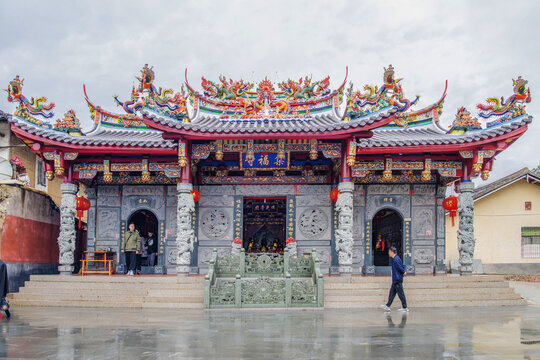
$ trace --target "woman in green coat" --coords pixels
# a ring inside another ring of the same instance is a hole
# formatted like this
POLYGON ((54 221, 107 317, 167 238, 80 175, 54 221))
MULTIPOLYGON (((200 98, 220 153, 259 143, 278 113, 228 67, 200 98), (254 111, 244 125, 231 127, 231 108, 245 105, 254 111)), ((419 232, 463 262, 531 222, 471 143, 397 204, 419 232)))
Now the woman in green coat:
POLYGON ((135 229, 134 223, 130 223, 128 227, 128 231, 124 234, 121 245, 121 252, 125 254, 126 269, 128 270, 127 275, 134 275, 136 264, 136 258, 140 251, 140 237, 139 233, 135 229))

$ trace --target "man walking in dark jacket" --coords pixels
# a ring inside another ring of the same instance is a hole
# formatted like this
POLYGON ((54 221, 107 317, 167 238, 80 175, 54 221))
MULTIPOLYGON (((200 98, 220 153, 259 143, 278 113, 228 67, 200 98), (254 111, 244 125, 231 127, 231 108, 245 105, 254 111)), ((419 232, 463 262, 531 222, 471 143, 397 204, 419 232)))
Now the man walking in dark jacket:
POLYGON ((392 259, 392 285, 390 290, 387 304, 381 305, 381 308, 386 311, 390 311, 390 306, 391 306, 396 294, 397 294, 401 301, 402 307, 397 311, 408 312, 409 310, 407 306, 406 299, 403 289, 403 276, 406 275, 405 269, 403 264, 400 258, 397 254, 397 249, 393 246, 389 250, 389 255, 392 259))

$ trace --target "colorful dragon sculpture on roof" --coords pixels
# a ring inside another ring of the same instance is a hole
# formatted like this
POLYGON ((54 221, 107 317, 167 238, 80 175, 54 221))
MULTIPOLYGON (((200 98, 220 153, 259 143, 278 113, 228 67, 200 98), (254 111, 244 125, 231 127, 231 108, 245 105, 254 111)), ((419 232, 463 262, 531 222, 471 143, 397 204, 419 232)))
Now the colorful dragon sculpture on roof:
POLYGON ((79 119, 77 118, 74 110, 70 109, 69 111, 65 113, 63 119, 57 119, 55 124, 54 129, 72 134, 79 135, 81 134, 81 128, 79 119))
POLYGON ((257 87, 252 83, 243 80, 237 81, 220 76, 218 82, 214 82, 202 77, 201 85, 203 89, 203 95, 199 94, 186 83, 192 96, 197 99, 197 104, 204 111, 221 112, 221 119, 242 119, 273 118, 282 119, 310 117, 311 111, 315 111, 332 106, 332 97, 337 94, 341 94, 341 88, 333 94, 328 88, 330 84, 329 76, 320 81, 313 82, 309 77, 301 78, 297 81, 289 80, 277 84, 279 90, 275 89, 274 84, 267 78, 258 83, 257 87))
POLYGON ((403 78, 395 79, 393 66, 389 64, 389 67, 384 69, 383 84, 381 87, 369 85, 365 85, 363 89, 368 91, 364 93, 358 91, 354 92, 352 82, 347 92, 348 99, 345 119, 352 120, 364 116, 390 106, 396 106, 399 113, 401 113, 407 110, 419 100, 419 96, 416 96, 415 100, 411 101, 404 97, 403 91, 400 83, 403 78))
POLYGON ((54 114, 51 110, 55 107, 55 103, 46 104, 48 98, 42 97, 35 99, 33 97, 28 100, 22 93, 23 83, 24 79, 20 79, 18 74, 10 83, 8 89, 4 89, 8 92, 8 102, 19 102, 15 115, 20 116, 24 118, 28 115, 37 116, 41 116, 48 119, 54 116, 54 114))
POLYGON ((476 107, 480 109, 479 116, 482 118, 487 119, 495 116, 497 119, 487 124, 488 127, 500 123, 505 122, 518 116, 526 114, 525 108, 525 104, 531 102, 531 97, 530 88, 526 87, 528 81, 524 80, 520 75, 517 80, 513 79, 513 88, 514 94, 506 100, 502 97, 499 99, 495 97, 488 98, 487 101, 488 105, 478 104, 476 107))
POLYGON ((457 110, 457 112, 449 133, 454 134, 461 134, 467 131, 472 130, 477 130, 481 129, 481 124, 476 117, 472 117, 470 112, 463 106, 457 110))
POLYGON ((290 79, 278 84, 279 88, 283 91, 284 94, 287 99, 298 100, 298 99, 308 101, 314 96, 325 95, 331 91, 328 90, 329 84, 330 86, 329 75, 321 81, 316 81, 312 83, 312 80, 306 76, 304 79, 300 78, 297 82, 290 79))
POLYGON ((146 64, 141 71, 141 77, 136 77, 139 81, 139 87, 132 87, 131 100, 123 102, 119 100, 117 95, 114 96, 115 101, 129 114, 133 114, 139 109, 143 107, 147 107, 179 120, 187 121, 188 117, 186 105, 187 99, 183 85, 180 93, 176 93, 171 89, 156 88, 153 84, 155 76, 153 69, 146 64))

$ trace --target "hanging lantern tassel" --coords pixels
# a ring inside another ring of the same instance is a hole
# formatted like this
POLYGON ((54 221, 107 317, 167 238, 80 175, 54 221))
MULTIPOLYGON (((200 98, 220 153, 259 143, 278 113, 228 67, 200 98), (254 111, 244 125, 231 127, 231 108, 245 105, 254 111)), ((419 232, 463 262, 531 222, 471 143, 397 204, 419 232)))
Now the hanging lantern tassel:
POLYGON ((455 218, 457 214, 458 204, 458 197, 456 196, 450 196, 445 199, 444 200, 442 205, 445 210, 449 211, 449 214, 452 220, 452 226, 455 226, 455 218))
POLYGON ((79 221, 79 229, 81 226, 81 219, 85 211, 89 209, 91 204, 89 200, 83 197, 77 197, 76 200, 76 216, 78 217, 79 221))

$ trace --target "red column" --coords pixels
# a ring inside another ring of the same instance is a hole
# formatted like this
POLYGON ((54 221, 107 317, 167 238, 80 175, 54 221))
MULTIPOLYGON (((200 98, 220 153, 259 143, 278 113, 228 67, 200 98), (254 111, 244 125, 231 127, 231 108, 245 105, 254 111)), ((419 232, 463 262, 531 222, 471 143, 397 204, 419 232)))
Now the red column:
POLYGON ((342 143, 341 154, 341 160, 340 179, 339 183, 344 182, 352 182, 352 174, 351 169, 347 164, 348 142, 349 141, 345 141, 342 143))
POLYGON ((191 145, 190 143, 186 143, 186 158, 187 162, 186 166, 182 167, 181 166, 180 175, 180 183, 190 183, 191 185, 192 181, 191 176, 192 176, 191 169, 191 145))

